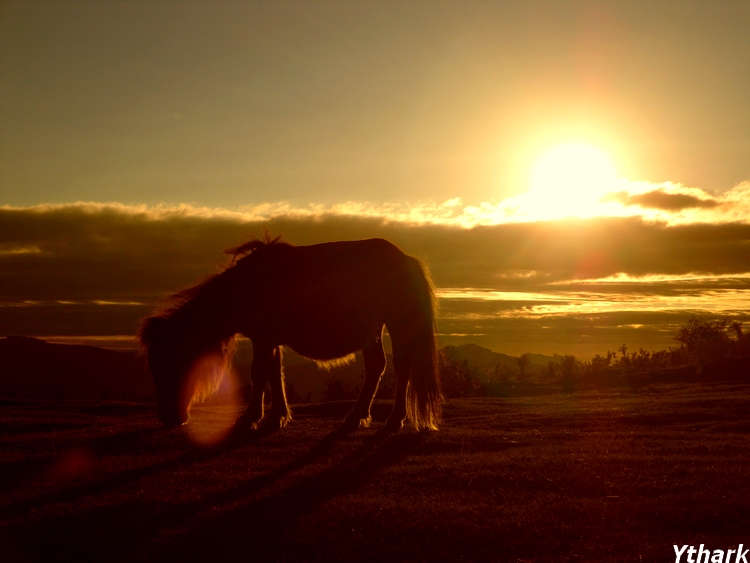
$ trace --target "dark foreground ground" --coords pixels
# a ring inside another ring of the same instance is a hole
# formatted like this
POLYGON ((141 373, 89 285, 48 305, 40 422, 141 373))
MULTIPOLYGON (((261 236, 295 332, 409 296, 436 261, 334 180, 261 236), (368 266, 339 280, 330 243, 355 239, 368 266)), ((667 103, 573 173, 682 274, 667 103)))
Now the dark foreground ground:
MULTIPOLYGON (((447 403, 444 424, 439 432, 404 431, 388 437, 377 434, 379 426, 343 437, 332 432, 350 405, 334 403, 296 407, 294 423, 277 433, 221 451, 196 447, 233 419, 235 408, 217 407, 196 409, 188 428, 161 431, 150 405, 94 402, 76 403, 5 402, 0 405, 0 551, 1 561, 601 561, 674 561, 673 543, 724 549, 750 543, 750 385, 689 385, 510 399, 461 399, 447 403)), ((376 405, 375 416, 383 420, 389 405, 376 405)))

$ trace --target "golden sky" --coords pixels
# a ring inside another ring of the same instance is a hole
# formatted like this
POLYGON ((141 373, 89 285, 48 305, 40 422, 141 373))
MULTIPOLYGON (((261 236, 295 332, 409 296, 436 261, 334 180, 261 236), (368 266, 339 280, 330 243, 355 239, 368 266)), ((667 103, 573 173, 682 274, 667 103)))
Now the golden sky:
POLYGON ((127 335, 158 298, 215 271, 223 250, 267 226, 296 244, 382 235, 429 262, 442 293, 441 332, 446 343, 476 342, 503 352, 573 352, 586 355, 627 344, 652 349, 667 347, 677 326, 692 314, 748 316, 750 264, 750 2, 674 2, 5 2, 0 5, 0 334, 69 335, 127 335))

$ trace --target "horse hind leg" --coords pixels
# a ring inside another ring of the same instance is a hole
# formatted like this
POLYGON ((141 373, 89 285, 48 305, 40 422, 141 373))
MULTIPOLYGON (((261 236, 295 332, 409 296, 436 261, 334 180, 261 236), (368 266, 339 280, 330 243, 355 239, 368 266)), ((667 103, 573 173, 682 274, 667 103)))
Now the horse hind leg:
POLYGON ((368 427, 371 422, 371 406, 381 377, 385 370, 386 358, 382 343, 382 335, 383 327, 381 327, 362 349, 365 373, 365 378, 357 402, 345 419, 344 430, 353 430, 368 427))
POLYGON ((409 384, 410 374, 408 360, 407 356, 402 352, 398 350, 398 346, 394 346, 394 354, 393 359, 396 378, 396 387, 394 405, 391 413, 386 422, 385 430, 389 432, 399 431, 402 427, 407 415, 407 395, 409 384))
POLYGON ((276 428, 283 428, 291 419, 291 412, 288 406, 285 393, 284 382, 282 367, 282 351, 280 347, 276 347, 273 351, 273 361, 269 377, 272 395, 272 406, 271 411, 263 421, 263 425, 276 428))

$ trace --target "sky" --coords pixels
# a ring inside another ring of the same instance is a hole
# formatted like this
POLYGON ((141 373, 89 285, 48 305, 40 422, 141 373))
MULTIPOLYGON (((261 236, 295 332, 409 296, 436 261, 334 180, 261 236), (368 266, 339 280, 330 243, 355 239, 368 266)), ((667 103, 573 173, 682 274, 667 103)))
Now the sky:
POLYGON ((584 358, 620 347, 662 349, 674 344, 676 329, 692 315, 750 320, 750 1, 714 2, 127 2, 0 2, 0 334, 23 334, 73 342, 130 343, 138 320, 161 298, 219 270, 226 261, 220 252, 268 229, 295 244, 380 236, 428 262, 440 295, 439 329, 444 344, 472 342, 506 353, 573 353, 584 358))

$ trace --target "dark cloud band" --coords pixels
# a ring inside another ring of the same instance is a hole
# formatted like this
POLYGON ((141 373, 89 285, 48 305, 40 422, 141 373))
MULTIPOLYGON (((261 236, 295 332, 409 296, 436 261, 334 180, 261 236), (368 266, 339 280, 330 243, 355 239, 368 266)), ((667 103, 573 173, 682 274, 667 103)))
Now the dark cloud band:
MULTIPOLYGON (((282 216, 266 220, 243 220, 240 215, 195 213, 187 209, 159 213, 120 206, 87 206, 82 204, 44 208, 0 208, 0 334, 129 334, 158 299, 218 271, 227 260, 220 252, 267 230, 295 244, 309 244, 331 240, 385 237, 428 262, 439 288, 477 288, 496 291, 549 293, 560 290, 563 282, 569 291, 577 290, 571 281, 599 279, 623 273, 630 279, 657 274, 674 277, 668 282, 608 284, 595 290, 612 294, 650 292, 664 296, 664 311, 669 310, 670 296, 682 295, 680 276, 702 272, 701 291, 732 285, 740 303, 745 297, 745 279, 732 280, 750 271, 750 225, 735 223, 668 226, 635 218, 607 218, 508 224, 467 228, 432 224, 417 225, 361 216, 328 214, 302 217, 282 216), (725 277, 713 281, 711 275, 725 277)), ((497 310, 499 305, 472 304, 464 299, 444 304, 446 334, 501 333, 521 314, 486 316, 487 310, 497 310)), ((505 309, 530 312, 528 318, 540 318, 520 293, 516 303, 503 303, 505 309)), ((684 281, 685 287, 696 287, 694 282, 684 281)), ((584 291, 595 291, 589 284, 584 291)))

